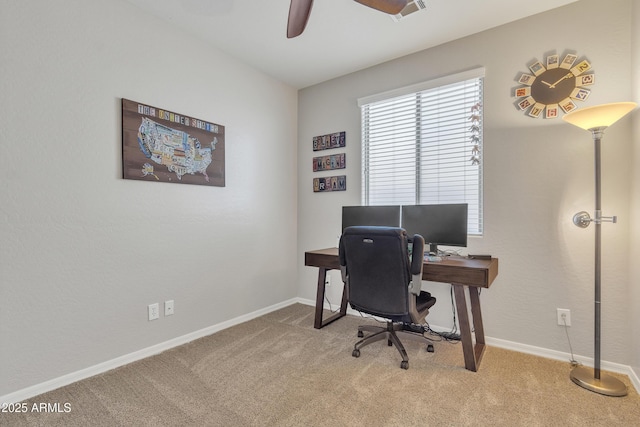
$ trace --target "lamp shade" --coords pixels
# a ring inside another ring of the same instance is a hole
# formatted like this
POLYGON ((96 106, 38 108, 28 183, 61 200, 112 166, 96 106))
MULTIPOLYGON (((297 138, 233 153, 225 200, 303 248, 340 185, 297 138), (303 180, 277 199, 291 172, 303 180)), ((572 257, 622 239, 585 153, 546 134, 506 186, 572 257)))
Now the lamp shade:
POLYGON ((633 102, 621 102, 600 105, 577 110, 569 113, 562 117, 564 121, 586 130, 603 127, 607 127, 613 124, 635 108, 637 104, 633 102))

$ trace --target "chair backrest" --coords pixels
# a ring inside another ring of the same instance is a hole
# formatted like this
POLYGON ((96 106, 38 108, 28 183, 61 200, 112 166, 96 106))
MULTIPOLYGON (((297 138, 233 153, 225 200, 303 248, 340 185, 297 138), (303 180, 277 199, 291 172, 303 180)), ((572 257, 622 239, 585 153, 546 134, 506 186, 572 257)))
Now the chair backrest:
POLYGON ((359 311, 395 320, 407 319, 409 314, 409 284, 411 280, 411 265, 408 252, 408 239, 405 229, 395 227, 353 226, 345 229, 341 238, 339 250, 341 264, 348 288, 348 294, 349 302, 353 308, 359 311))

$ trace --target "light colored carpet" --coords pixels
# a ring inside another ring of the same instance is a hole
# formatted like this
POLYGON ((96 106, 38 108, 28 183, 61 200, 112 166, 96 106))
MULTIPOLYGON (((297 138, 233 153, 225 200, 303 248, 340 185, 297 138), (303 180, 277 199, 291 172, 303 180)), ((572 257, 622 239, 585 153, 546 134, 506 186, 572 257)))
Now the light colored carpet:
POLYGON ((351 352, 356 339, 357 325, 372 322, 351 315, 320 330, 313 329, 313 307, 296 304, 149 358, 30 399, 28 403, 70 403, 69 413, 0 415, 0 425, 9 426, 362 426, 640 426, 640 398, 626 377, 615 375, 629 385, 629 395, 621 398, 603 396, 575 386, 569 378, 570 364, 491 347, 487 349, 478 373, 465 370, 460 344, 435 343, 435 353, 427 353, 424 346, 410 341, 405 342, 410 362, 409 370, 399 369, 401 358, 396 350, 382 342, 363 348, 361 358, 352 358, 351 352))

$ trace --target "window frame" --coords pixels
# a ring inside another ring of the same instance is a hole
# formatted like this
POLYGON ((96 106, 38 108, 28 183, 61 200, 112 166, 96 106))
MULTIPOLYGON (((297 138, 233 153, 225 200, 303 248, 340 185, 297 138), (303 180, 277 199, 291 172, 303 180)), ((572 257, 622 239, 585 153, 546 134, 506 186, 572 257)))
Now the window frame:
MULTIPOLYGON (((477 180, 474 179, 473 184, 477 183, 477 209, 472 219, 470 210, 470 223, 468 235, 473 236, 482 236, 484 232, 484 168, 482 152, 483 128, 482 124, 483 96, 485 71, 484 66, 467 71, 438 78, 357 99, 357 104, 361 111, 361 136, 362 166, 361 170, 362 186, 361 200, 363 205, 369 205, 370 201, 367 196, 371 191, 367 168, 370 162, 369 153, 365 144, 369 137, 368 131, 369 125, 366 121, 364 108, 371 104, 386 101, 391 101, 395 98, 411 95, 416 95, 416 107, 419 108, 420 93, 426 91, 457 83, 461 83, 470 80, 479 79, 481 85, 479 95, 479 117, 480 135, 478 147, 480 152, 477 157, 478 163, 477 180)), ((422 160, 420 151, 423 145, 420 133, 422 129, 420 123, 421 115, 416 112, 415 118, 416 122, 415 157, 416 177, 413 181, 415 188, 416 195, 414 204, 427 204, 427 202, 420 202, 421 173, 420 169, 422 160)), ((469 141, 469 147, 474 146, 469 141)), ((451 203, 460 203, 459 200, 451 203)), ((476 198, 472 197, 475 204, 476 198)))

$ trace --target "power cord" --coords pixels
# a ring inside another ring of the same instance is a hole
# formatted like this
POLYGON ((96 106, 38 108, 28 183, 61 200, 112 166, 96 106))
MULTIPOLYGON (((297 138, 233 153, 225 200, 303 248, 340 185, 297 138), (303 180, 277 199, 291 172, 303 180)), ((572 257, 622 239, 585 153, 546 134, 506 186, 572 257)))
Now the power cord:
MULTIPOLYGON (((459 334, 457 326, 457 319, 454 299, 453 290, 453 286, 450 286, 450 298, 452 310, 453 322, 453 326, 450 332, 433 332, 439 335, 448 340, 457 341, 461 340, 460 334, 459 334)), ((483 288, 478 288, 478 296, 480 296, 483 288)), ((475 328, 472 328, 471 332, 473 333, 475 332, 475 328)))
POLYGON ((326 302, 329 306, 329 308, 328 308, 331 313, 337 313, 340 309, 339 305, 335 310, 334 310, 331 302, 325 294, 325 300, 326 302))
MULTIPOLYGON (((430 336, 436 335, 440 337, 440 340, 431 340, 438 342, 445 340, 450 341, 446 337, 442 336, 442 333, 439 333, 431 329, 429 324, 426 321, 424 324, 420 324, 404 323, 405 330, 424 335, 428 333, 430 336)), ((369 314, 357 311, 361 318, 373 320, 381 324, 386 324, 389 322, 387 320, 383 320, 369 314)))
POLYGON ((566 323, 566 317, 562 316, 564 327, 568 342, 570 350, 571 356, 570 362, 573 369, 581 364, 576 360, 575 359, 573 352, 569 334, 568 331, 568 327, 566 323))
POLYGON ((458 333, 457 324, 457 320, 455 307, 453 291, 453 287, 451 284, 450 289, 450 298, 452 311, 453 321, 453 326, 451 331, 450 334, 456 334, 458 333))
POLYGON ((453 326, 451 331, 447 332, 441 332, 435 331, 429 328, 430 333, 437 335, 449 342, 460 342, 460 334, 458 333, 456 312, 455 307, 453 291, 453 285, 450 288, 450 296, 452 312, 453 320, 453 326))
POLYGON ((438 249, 438 255, 443 256, 454 256, 461 257, 461 251, 452 249, 444 250, 438 249))
POLYGON ((432 336, 436 336, 440 338, 437 342, 444 341, 454 344, 459 343, 460 338, 459 335, 449 332, 439 332, 432 329, 430 327, 427 323, 425 327, 425 332, 432 336))

